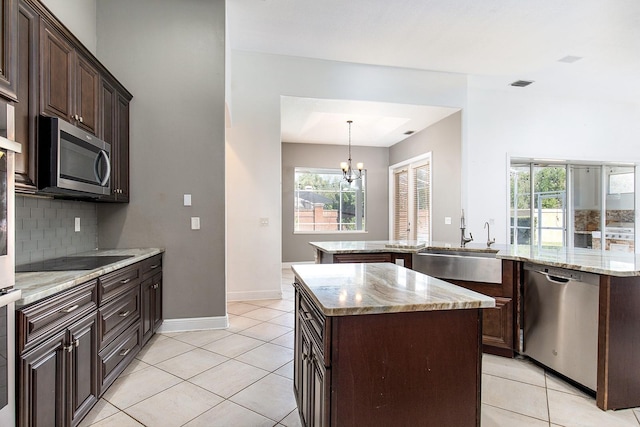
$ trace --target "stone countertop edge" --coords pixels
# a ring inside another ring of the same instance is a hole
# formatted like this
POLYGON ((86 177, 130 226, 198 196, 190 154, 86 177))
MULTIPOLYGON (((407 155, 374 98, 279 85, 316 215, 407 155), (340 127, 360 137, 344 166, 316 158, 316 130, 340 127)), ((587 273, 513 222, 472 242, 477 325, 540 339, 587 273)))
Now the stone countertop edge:
POLYGON ((342 316, 426 311, 489 308, 495 307, 495 299, 439 279, 390 263, 354 263, 352 264, 312 264, 292 265, 292 270, 314 302, 326 316, 342 316), (404 281, 400 286, 397 281, 404 281))
POLYGON ((494 244, 489 248, 482 244, 473 242, 464 247, 445 242, 431 242, 418 249, 408 249, 400 246, 392 248, 384 245, 392 241, 356 241, 352 242, 309 242, 313 247, 328 253, 373 253, 378 252, 419 253, 430 249, 441 251, 488 252, 496 253, 496 258, 515 261, 528 262, 535 264, 605 275, 620 277, 635 277, 640 276, 640 254, 605 251, 581 248, 556 248, 548 247, 531 249, 530 245, 520 245, 494 244))
POLYGON ((132 255, 132 257, 92 270, 51 271, 20 273, 15 273, 15 282, 14 289, 22 289, 22 298, 16 302, 16 308, 20 308, 34 303, 46 298, 103 275, 142 261, 158 254, 164 253, 164 248, 138 248, 134 249, 117 249, 99 250, 70 255, 68 256, 109 256, 132 255))

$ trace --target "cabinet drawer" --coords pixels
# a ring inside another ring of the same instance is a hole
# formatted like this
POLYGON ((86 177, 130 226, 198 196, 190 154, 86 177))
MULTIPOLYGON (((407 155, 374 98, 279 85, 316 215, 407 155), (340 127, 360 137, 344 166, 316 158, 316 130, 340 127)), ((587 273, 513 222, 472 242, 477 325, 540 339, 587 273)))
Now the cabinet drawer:
POLYGON ((99 394, 102 395, 140 350, 140 340, 139 325, 137 322, 119 336, 110 344, 98 353, 99 363, 99 375, 100 389, 99 394))
POLYGON ((97 307, 96 286, 96 279, 85 283, 17 311, 18 333, 18 350, 21 354, 24 349, 33 345, 41 338, 51 335, 56 331, 67 326, 76 319, 97 307))
POLYGON ((162 270, 162 254, 158 254, 141 262, 141 270, 142 280, 146 280, 147 278, 152 276, 162 270))
POLYGON ((311 337, 322 354, 321 355, 324 359, 324 340, 326 339, 325 334, 325 324, 326 320, 324 315, 319 312, 305 294, 304 292, 300 292, 298 314, 301 323, 310 333, 311 337))
POLYGON ((99 306, 109 301, 126 292, 130 289, 140 284, 140 265, 139 263, 115 271, 111 273, 101 276, 98 280, 98 286, 99 306))
POLYGON ((105 305, 99 309, 100 329, 100 348, 102 348, 110 342, 131 324, 140 318, 140 288, 137 286, 105 305))

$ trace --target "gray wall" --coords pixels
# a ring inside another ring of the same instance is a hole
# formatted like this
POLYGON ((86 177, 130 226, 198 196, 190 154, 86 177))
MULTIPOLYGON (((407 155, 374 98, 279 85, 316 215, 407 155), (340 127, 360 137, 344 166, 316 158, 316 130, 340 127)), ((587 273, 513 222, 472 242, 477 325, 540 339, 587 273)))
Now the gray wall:
POLYGON ((224 316, 225 312, 225 73, 225 3, 221 0, 212 1, 190 0, 99 0, 97 7, 97 56, 134 95, 131 105, 131 202, 127 205, 102 205, 98 206, 100 248, 166 247, 164 270, 164 316, 169 319, 224 316), (201 230, 190 230, 190 219, 193 215, 201 218, 201 230), (193 194, 193 207, 183 207, 184 193, 193 194))
POLYGON ((79 253, 94 250, 98 245, 97 216, 97 207, 95 203, 32 197, 27 197, 16 195, 16 265, 20 265, 79 253), (75 232, 75 218, 80 218, 80 232, 75 232))
POLYGON ((438 241, 455 243, 460 241, 461 188, 462 136, 462 112, 457 112, 422 131, 411 136, 403 141, 392 146, 389 151, 389 164, 393 165, 428 152, 432 152, 432 202, 433 240, 438 241), (452 225, 446 225, 444 220, 447 216, 452 218, 452 225))
POLYGON ((363 162, 367 173, 366 204, 366 233, 353 233, 343 234, 339 233, 323 234, 293 234, 294 220, 293 210, 294 196, 294 167, 338 168, 341 162, 346 160, 347 154, 347 146, 310 144, 282 143, 282 262, 289 262, 313 261, 314 253, 308 242, 313 241, 368 240, 388 240, 389 221, 388 214, 388 176, 389 152, 388 148, 363 147, 359 146, 352 147, 352 156, 354 163, 363 162))

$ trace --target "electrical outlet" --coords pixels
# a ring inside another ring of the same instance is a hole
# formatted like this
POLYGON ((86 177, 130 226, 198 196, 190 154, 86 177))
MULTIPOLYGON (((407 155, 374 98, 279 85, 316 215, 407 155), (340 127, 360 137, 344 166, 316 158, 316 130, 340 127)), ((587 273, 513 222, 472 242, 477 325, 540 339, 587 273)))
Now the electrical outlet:
POLYGON ((200 228, 200 217, 191 217, 191 229, 194 230, 199 230, 200 228))
POLYGON ((269 219, 267 218, 260 218, 260 226, 268 226, 269 224, 269 219))
POLYGON ((445 225, 451 225, 452 221, 451 217, 445 217, 445 225))
POLYGON ((183 205, 186 206, 191 206, 192 204, 192 198, 191 194, 184 194, 183 199, 183 205))
POLYGON ((80 217, 75 217, 74 231, 76 232, 80 232, 81 230, 81 226, 80 217))
POLYGON ((494 218, 490 218, 489 221, 489 225, 492 226, 495 224, 495 220, 494 218))

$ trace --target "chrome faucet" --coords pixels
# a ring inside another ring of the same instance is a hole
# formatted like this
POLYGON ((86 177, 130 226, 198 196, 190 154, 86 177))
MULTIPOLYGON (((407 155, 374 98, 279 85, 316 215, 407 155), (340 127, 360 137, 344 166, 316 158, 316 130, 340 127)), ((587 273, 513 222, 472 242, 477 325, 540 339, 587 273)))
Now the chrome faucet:
POLYGON ((489 222, 485 222, 484 227, 485 228, 487 229, 487 247, 490 247, 491 245, 491 244, 495 243, 495 236, 492 240, 490 237, 490 226, 489 222))
POLYGON ((462 210, 461 221, 460 225, 461 233, 461 241, 460 245, 461 247, 465 247, 466 243, 473 241, 473 237, 471 233, 469 233, 469 238, 465 237, 465 231, 466 227, 465 223, 464 210, 462 210))

